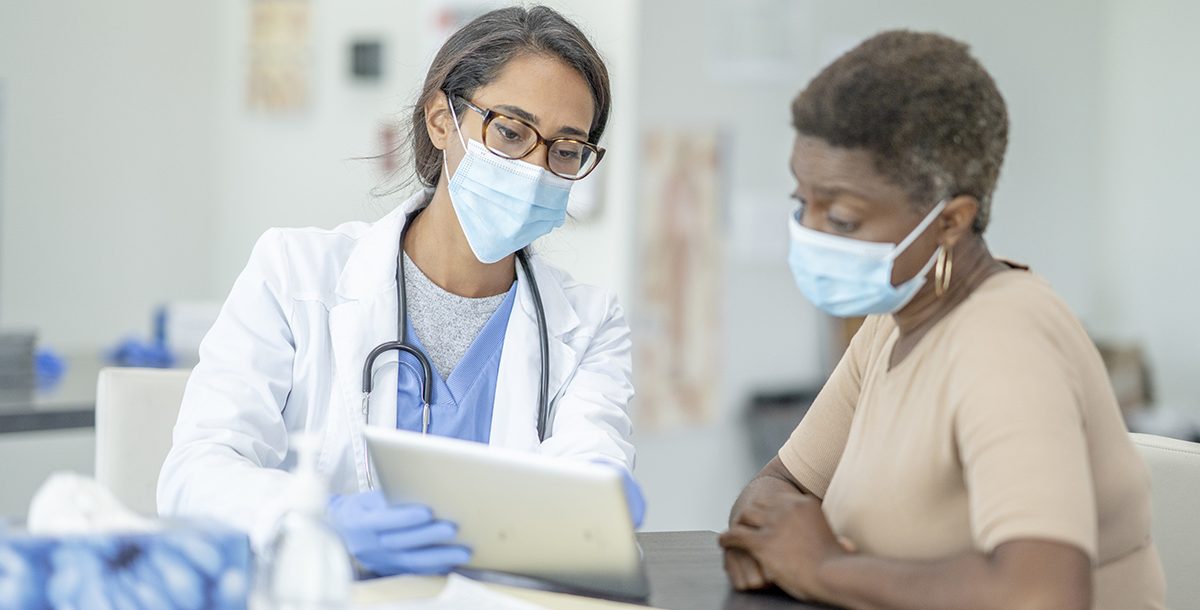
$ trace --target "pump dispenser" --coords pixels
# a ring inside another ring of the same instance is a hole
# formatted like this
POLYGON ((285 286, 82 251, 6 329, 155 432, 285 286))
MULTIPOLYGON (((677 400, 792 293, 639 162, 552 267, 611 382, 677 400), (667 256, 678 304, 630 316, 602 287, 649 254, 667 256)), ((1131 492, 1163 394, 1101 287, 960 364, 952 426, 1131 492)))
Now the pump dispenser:
POLYGON ((318 442, 310 435, 296 434, 290 438, 298 459, 287 494, 288 509, 281 518, 260 559, 258 591, 262 605, 273 610, 333 610, 349 607, 353 570, 349 556, 338 534, 325 520, 325 511, 329 497, 327 482, 317 469, 318 442))

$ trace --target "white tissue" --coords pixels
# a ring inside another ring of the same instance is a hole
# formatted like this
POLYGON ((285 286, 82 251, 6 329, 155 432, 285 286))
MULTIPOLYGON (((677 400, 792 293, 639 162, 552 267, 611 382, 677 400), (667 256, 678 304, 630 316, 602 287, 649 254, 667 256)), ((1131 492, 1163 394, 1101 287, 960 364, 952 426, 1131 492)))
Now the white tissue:
POLYGON ((35 535, 56 536, 108 533, 128 533, 157 531, 162 528, 154 521, 135 514, 118 501, 107 489, 91 478, 68 472, 53 473, 35 494, 31 502, 26 525, 30 533, 35 535))

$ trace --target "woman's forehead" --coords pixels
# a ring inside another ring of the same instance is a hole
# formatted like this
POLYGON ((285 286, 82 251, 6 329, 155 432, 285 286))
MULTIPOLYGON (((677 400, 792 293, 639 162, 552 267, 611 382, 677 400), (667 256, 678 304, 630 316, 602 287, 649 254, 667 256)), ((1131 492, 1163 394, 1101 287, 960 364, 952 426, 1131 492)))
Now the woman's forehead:
POLYGON ((492 81, 475 91, 474 102, 526 120, 533 124, 547 136, 566 128, 586 134, 590 131, 594 115, 594 102, 590 87, 584 78, 573 68, 561 60, 541 55, 521 55, 509 61, 492 81))
POLYGON ((907 203, 907 192, 879 171, 873 154, 863 149, 854 149, 835 146, 819 138, 800 134, 795 141, 791 158, 791 170, 801 189, 809 191, 818 196, 831 198, 843 195, 849 195, 872 202, 887 204, 907 203))

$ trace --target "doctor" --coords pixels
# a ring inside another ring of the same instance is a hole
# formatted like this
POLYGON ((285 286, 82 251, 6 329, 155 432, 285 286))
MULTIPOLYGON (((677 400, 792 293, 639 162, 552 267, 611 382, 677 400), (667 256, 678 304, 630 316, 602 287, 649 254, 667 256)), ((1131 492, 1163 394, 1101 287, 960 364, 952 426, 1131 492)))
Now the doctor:
POLYGON ((332 229, 271 229, 260 238, 200 351, 200 361, 190 378, 157 491, 162 514, 216 517, 243 528, 261 545, 278 517, 294 456, 289 451, 288 434, 306 430, 321 437, 320 469, 331 479, 330 517, 361 566, 377 574, 445 572, 469 560, 469 550, 453 544, 457 528, 419 505, 389 506, 375 488, 363 436, 364 425, 420 431, 577 460, 607 462, 622 469, 634 522, 640 522, 644 505, 629 472, 634 460, 628 406, 632 396, 629 328, 612 293, 576 281, 527 250, 531 242, 563 224, 570 186, 596 168, 605 151, 596 145, 606 126, 611 100, 606 64, 579 29, 550 8, 505 8, 480 16, 451 37, 436 55, 412 115, 410 141, 417 178, 425 188, 375 224, 351 222, 332 229))

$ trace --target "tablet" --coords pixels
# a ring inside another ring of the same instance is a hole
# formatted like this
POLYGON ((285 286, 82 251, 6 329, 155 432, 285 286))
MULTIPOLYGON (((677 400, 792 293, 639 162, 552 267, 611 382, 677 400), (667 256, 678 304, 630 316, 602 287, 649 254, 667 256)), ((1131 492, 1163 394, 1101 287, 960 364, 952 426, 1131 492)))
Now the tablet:
POLYGON ((365 433, 378 485, 392 503, 417 502, 430 506, 437 518, 451 520, 459 526, 459 540, 474 551, 467 569, 493 571, 540 579, 605 596, 644 599, 649 593, 619 472, 605 465, 576 462, 443 437, 430 436, 407 431, 368 427, 365 433))

